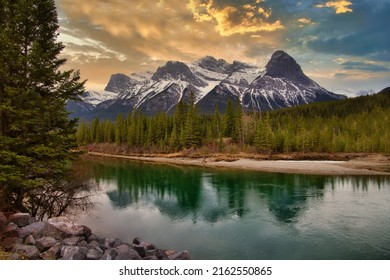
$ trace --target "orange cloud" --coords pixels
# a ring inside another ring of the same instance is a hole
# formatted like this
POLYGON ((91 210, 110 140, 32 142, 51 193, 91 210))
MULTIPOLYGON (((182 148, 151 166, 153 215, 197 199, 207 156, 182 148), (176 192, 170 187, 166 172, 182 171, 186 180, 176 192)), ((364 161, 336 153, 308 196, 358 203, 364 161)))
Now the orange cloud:
POLYGON ((352 12, 354 11, 349 7, 352 6, 352 2, 344 0, 337 0, 335 1, 331 1, 327 2, 324 4, 319 4, 315 6, 318 8, 334 8, 337 14, 352 12))
POLYGON ((193 14, 194 19, 198 22, 215 22, 215 30, 222 36, 230 36, 236 34, 242 34, 263 31, 269 32, 285 28, 284 27, 279 19, 273 22, 268 22, 261 18, 255 15, 254 11, 257 9, 259 15, 262 15, 266 20, 271 16, 272 10, 267 11, 261 7, 258 8, 249 4, 246 4, 240 7, 226 6, 222 8, 216 7, 214 0, 200 1, 202 0, 190 0, 187 6, 188 8, 193 14))

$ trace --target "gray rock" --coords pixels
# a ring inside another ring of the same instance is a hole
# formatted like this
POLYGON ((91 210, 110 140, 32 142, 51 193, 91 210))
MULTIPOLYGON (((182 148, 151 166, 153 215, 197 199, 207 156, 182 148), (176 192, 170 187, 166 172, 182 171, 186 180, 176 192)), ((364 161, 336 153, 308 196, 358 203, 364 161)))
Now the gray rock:
POLYGON ((98 237, 96 236, 98 235, 92 234, 87 238, 87 242, 89 243, 93 241, 96 241, 98 237))
POLYGON ((28 235, 24 241, 24 244, 27 245, 35 245, 36 243, 36 241, 32 235, 30 233, 29 237, 28 235))
POLYGON ((103 260, 114 260, 118 254, 116 249, 114 248, 109 248, 107 249, 106 249, 102 257, 100 258, 103 260))
POLYGON ((63 246, 61 250, 61 254, 62 258, 60 259, 65 260, 73 260, 76 254, 79 254, 79 248, 75 246, 63 246))
POLYGON ((14 253, 18 253, 23 255, 27 258, 31 260, 39 259, 40 257, 40 253, 37 247, 29 245, 17 244, 15 244, 12 248, 11 252, 12 251, 14 253))
POLYGON ((41 221, 37 222, 35 222, 30 224, 26 226, 21 228, 21 230, 20 237, 24 239, 29 235, 31 235, 32 234, 35 239, 38 239, 43 237, 43 230, 46 224, 45 222, 41 221))
MULTIPOLYGON (((108 238, 106 238, 105 237, 104 242, 105 243, 101 244, 101 247, 104 251, 109 248, 116 247, 112 245, 115 245, 117 240, 108 238)), ((120 245, 122 244, 118 244, 118 246, 120 245)))
POLYGON ((56 244, 57 242, 57 240, 52 237, 43 237, 43 238, 36 240, 36 246, 39 250, 41 252, 45 251, 56 244))
POLYGON ((147 251, 145 247, 141 244, 139 245, 133 245, 133 249, 136 251, 137 251, 141 258, 144 258, 146 255, 146 251, 147 251))
POLYGON ((168 257, 164 250, 160 249, 153 249, 155 250, 150 250, 146 251, 146 257, 155 256, 158 258, 156 259, 163 260, 168 259, 168 257))
POLYGON ((89 248, 93 248, 98 247, 100 248, 101 244, 98 242, 96 241, 98 240, 93 240, 95 241, 91 241, 88 245, 89 248))
POLYGON ((90 260, 96 260, 100 259, 103 255, 103 251, 99 248, 93 248, 89 249, 87 253, 86 258, 90 260))
POLYGON ((144 244, 144 240, 138 237, 137 237, 133 239, 133 244, 138 245, 142 244, 143 242, 144 244))
POLYGON ((44 252, 40 254, 40 257, 45 260, 55 260, 59 258, 60 258, 61 252, 61 250, 63 246, 61 243, 56 243, 56 244, 44 252))
POLYGON ((111 248, 112 247, 115 248, 119 246, 124 244, 124 242, 120 241, 122 240, 116 239, 111 243, 109 244, 111 248))
POLYGON ((14 214, 9 217, 9 221, 14 223, 20 227, 24 227, 30 224, 30 220, 31 218, 30 214, 26 213, 18 213, 14 214))
POLYGON ((91 248, 86 247, 82 247, 78 246, 79 250, 80 253, 86 256, 88 252, 88 250, 91 248))
POLYGON ((2 246, 4 250, 9 251, 10 251, 15 244, 23 244, 23 240, 21 238, 15 237, 7 237, 9 238, 4 238, 1 243, 2 246))
POLYGON ((74 237, 67 238, 63 240, 63 244, 67 246, 76 246, 81 240, 85 240, 81 238, 83 237, 78 236, 74 236, 74 237))
POLYGON ((132 249, 131 248, 128 252, 120 253, 119 252, 115 259, 116 260, 140 260, 142 259, 136 251, 132 249))
POLYGON ((135 250, 131 249, 129 245, 121 245, 116 248, 117 254, 117 255, 115 258, 115 260, 140 260, 142 259, 139 255, 135 250))
POLYGON ((7 225, 8 223, 8 221, 6 217, 3 212, 0 212, 0 234, 7 225))
POLYGON ((154 250, 158 248, 153 244, 147 244, 145 247, 146 250, 154 250))
POLYGON ((82 247, 88 247, 88 244, 86 240, 80 240, 82 241, 78 242, 77 246, 82 247))
POLYGON ((59 240, 70 237, 75 236, 83 236, 84 234, 84 230, 83 226, 79 225, 80 224, 75 223, 68 218, 66 217, 56 217, 48 220, 43 230, 43 232, 46 236, 50 236, 54 238, 59 240))
POLYGON ((15 223, 11 222, 5 227, 2 234, 3 238, 18 237, 19 237, 21 231, 20 229, 15 223))
POLYGON ((174 260, 190 260, 190 256, 188 251, 186 249, 185 251, 179 252, 175 254, 169 256, 169 259, 174 260))
POLYGON ((83 234, 86 239, 87 239, 91 236, 92 232, 90 228, 84 225, 82 225, 83 229, 83 234))

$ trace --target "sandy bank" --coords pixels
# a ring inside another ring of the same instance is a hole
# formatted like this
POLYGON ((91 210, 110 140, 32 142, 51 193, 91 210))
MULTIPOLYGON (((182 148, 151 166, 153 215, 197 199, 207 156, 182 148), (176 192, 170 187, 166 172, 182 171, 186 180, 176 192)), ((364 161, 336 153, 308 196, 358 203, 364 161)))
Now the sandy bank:
POLYGON ((386 157, 370 157, 362 159, 355 159, 347 161, 308 161, 286 160, 258 160, 242 158, 232 161, 216 161, 215 158, 197 158, 197 159, 178 157, 173 158, 165 157, 128 156, 126 155, 116 155, 94 152, 89 152, 90 155, 97 156, 120 158, 140 161, 179 165, 185 165, 218 168, 229 168, 261 171, 268 172, 279 172, 286 173, 307 174, 330 175, 390 175, 386 170, 390 170, 390 160, 386 157))

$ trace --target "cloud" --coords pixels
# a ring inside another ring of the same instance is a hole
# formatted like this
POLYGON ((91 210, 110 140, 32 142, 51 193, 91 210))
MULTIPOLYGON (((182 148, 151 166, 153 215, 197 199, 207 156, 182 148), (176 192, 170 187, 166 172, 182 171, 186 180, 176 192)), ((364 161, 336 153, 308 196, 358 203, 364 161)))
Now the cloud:
POLYGON ((297 21, 300 23, 306 24, 310 24, 313 23, 311 19, 309 18, 299 18, 297 21))
POLYGON ((342 55, 347 55, 357 57, 363 57, 371 60, 386 61, 390 61, 390 53, 389 49, 390 41, 390 30, 388 27, 388 16, 390 12, 390 3, 378 1, 363 1, 355 5, 354 12, 344 17, 340 17, 334 14, 321 19, 321 23, 317 25, 312 31, 311 36, 307 38, 307 47, 317 52, 329 54, 342 55))
MULTIPOLYGON (((242 6, 238 6, 226 5, 222 6, 216 4, 214 0, 209 0, 205 1, 199 0, 190 0, 186 7, 192 12, 194 19, 198 22, 212 22, 216 31, 222 36, 231 36, 235 34, 243 34, 263 31, 268 32, 279 30, 285 28, 279 19, 272 22, 266 22, 272 13, 271 9, 266 10, 265 8, 255 6, 250 4, 246 4, 242 6)), ((255 4, 260 4, 260 2, 255 4)))
POLYGON ((371 62, 353 61, 347 61, 349 62, 344 62, 340 64, 344 69, 349 70, 355 70, 371 72, 389 72, 390 74, 390 68, 384 65, 371 62))
POLYGON ((334 0, 336 1, 331 1, 327 2, 324 4, 319 4, 315 6, 318 8, 334 8, 336 12, 336 14, 339 14, 353 12, 352 8, 349 7, 352 6, 352 2, 344 0, 334 0))

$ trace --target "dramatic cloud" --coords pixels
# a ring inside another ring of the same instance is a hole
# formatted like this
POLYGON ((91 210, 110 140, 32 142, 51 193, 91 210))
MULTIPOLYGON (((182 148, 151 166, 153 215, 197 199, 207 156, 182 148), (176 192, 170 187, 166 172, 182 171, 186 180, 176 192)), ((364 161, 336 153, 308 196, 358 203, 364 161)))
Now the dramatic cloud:
POLYGON ((327 2, 324 4, 319 4, 315 6, 318 8, 334 8, 336 12, 336 14, 340 14, 344 13, 353 12, 352 8, 349 7, 352 6, 352 2, 343 0, 337 0, 335 1, 331 1, 327 2))
POLYGON ((215 25, 215 30, 222 36, 230 36, 236 34, 242 34, 263 31, 273 31, 284 28, 280 20, 272 22, 265 21, 273 14, 271 9, 266 10, 262 7, 258 7, 250 4, 246 4, 241 6, 234 6, 228 5, 224 7, 220 8, 216 6, 214 0, 203 1, 201 0, 190 0, 187 6, 193 14, 194 18, 197 22, 213 22, 215 25))
POLYGON ((209 55, 229 61, 238 60, 255 64, 262 68, 275 50, 281 49, 287 51, 300 63, 307 73, 326 85, 338 82, 347 83, 349 79, 340 77, 359 77, 367 81, 374 76, 382 75, 383 81, 390 76, 386 70, 390 61, 390 30, 388 26, 388 14, 390 14, 390 2, 383 0, 338 1, 334 0, 283 0, 279 1, 261 0, 134 0, 56 0, 60 21, 60 40, 66 45, 63 55, 68 61, 66 67, 80 70, 83 79, 88 79, 87 88, 103 89, 111 74, 118 72, 128 74, 134 72, 153 71, 170 59, 187 62, 209 55), (348 61, 367 63, 359 65, 335 63, 335 58, 345 56, 348 61))

